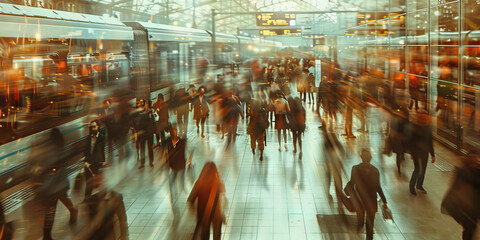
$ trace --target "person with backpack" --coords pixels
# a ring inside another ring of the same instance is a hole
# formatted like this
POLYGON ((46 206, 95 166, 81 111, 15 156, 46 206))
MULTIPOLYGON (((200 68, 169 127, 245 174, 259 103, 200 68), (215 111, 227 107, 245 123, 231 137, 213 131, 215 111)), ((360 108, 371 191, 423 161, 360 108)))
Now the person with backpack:
POLYGON ((250 136, 252 152, 254 155, 258 142, 258 148, 260 151, 260 161, 264 160, 263 159, 264 144, 265 136, 265 132, 269 125, 268 117, 267 113, 265 109, 262 105, 260 101, 256 100, 253 100, 251 106, 251 113, 250 113, 252 117, 247 128, 247 132, 250 136))

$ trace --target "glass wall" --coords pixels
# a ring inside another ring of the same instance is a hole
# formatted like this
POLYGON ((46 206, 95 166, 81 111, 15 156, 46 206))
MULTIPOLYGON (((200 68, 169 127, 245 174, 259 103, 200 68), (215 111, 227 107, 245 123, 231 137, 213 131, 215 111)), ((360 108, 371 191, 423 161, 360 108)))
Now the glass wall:
POLYGON ((343 68, 352 68, 352 55, 357 59, 355 67, 359 74, 374 74, 400 89, 403 87, 409 96, 405 104, 413 114, 417 111, 427 111, 432 115, 435 137, 461 150, 467 150, 471 147, 479 147, 480 137, 480 1, 476 0, 362 0, 357 19, 358 26, 348 29, 343 36, 337 37, 337 56, 331 56, 343 68))

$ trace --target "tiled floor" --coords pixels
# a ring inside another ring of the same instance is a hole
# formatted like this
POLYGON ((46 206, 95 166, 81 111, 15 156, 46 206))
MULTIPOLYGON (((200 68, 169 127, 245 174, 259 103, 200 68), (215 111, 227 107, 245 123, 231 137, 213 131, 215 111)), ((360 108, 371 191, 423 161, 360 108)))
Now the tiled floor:
MULTIPOLYGON (((226 186, 226 194, 228 201, 227 221, 223 228, 222 239, 257 239, 261 240, 276 239, 364 239, 364 235, 356 235, 351 223, 355 222, 354 215, 349 213, 343 217, 338 212, 335 195, 330 202, 327 193, 325 157, 317 116, 308 109, 307 129, 304 135, 304 149, 301 161, 292 151, 292 136, 288 136, 288 151, 283 150, 279 153, 276 132, 272 129, 268 129, 264 161, 260 163, 258 153, 254 157, 251 152, 248 136, 245 132, 245 122, 241 121, 237 141, 231 149, 226 150, 224 142, 216 132, 213 124, 209 125, 207 138, 203 139, 196 135, 191 121, 188 139, 188 152, 193 151, 193 166, 186 171, 184 191, 180 191, 173 209, 171 203, 168 172, 158 161, 153 169, 136 170, 134 158, 130 159, 128 164, 114 164, 107 174, 109 183, 117 191, 123 194, 129 228, 129 239, 191 239, 195 225, 194 211, 186 204, 186 199, 205 161, 215 161, 226 186)), ((366 147, 370 148, 373 156, 372 164, 380 170, 381 182, 395 221, 384 221, 378 212, 375 222, 375 239, 460 239, 461 227, 449 217, 440 213, 440 204, 451 177, 452 173, 436 166, 454 164, 458 156, 436 143, 437 163, 428 166, 425 184, 428 194, 411 195, 408 190, 409 175, 397 175, 393 156, 389 157, 380 155, 382 143, 381 136, 383 115, 379 109, 372 109, 369 115, 369 134, 357 134, 357 139, 339 139, 345 147, 346 155, 342 161, 345 169, 343 176, 345 183, 349 177, 351 167, 359 162, 358 149, 366 147)), ((59 206, 53 236, 59 239, 71 238, 79 228, 71 227, 66 230, 68 214, 64 207, 59 206)), ((408 174, 414 169, 408 157, 403 170, 408 174)), ((18 238, 27 235, 20 228, 18 238)), ((74 192, 74 196, 77 203, 82 200, 74 192)), ((341 118, 336 129, 342 129, 341 118)), ((334 195, 333 186, 327 191, 334 195)), ((23 208, 22 212, 29 212, 23 208)))

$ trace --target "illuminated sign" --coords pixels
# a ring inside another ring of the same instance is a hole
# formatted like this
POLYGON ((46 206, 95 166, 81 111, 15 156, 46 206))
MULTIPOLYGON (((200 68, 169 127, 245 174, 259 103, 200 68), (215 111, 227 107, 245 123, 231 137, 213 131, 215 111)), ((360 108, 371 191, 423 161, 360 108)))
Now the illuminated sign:
POLYGON ((314 47, 315 46, 320 45, 325 45, 325 38, 315 38, 313 42, 314 47))
POLYGON ((300 29, 263 29, 258 31, 261 36, 271 36, 288 35, 300 35, 302 34, 302 30, 300 29))
POLYGON ((295 26, 296 24, 296 14, 274 12, 276 13, 270 12, 272 13, 261 13, 256 15, 256 18, 257 26, 295 26))
POLYGON ((325 36, 326 35, 320 34, 313 34, 305 35, 304 33, 303 37, 306 38, 324 38, 325 36))

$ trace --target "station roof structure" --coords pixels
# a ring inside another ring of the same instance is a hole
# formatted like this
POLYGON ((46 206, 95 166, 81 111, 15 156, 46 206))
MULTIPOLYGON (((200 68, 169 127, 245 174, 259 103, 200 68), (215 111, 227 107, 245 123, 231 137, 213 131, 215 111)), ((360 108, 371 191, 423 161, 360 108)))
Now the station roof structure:
MULTIPOLYGON (((208 30, 212 30, 212 8, 217 14, 215 19, 216 31, 233 34, 237 34, 243 29, 256 27, 255 14, 247 14, 258 12, 298 12, 333 11, 329 13, 303 15, 303 25, 311 25, 317 23, 337 23, 339 16, 335 11, 359 11, 361 4, 363 8, 366 2, 351 0, 78 0, 66 1, 44 0, 30 0, 41 7, 67 11, 98 15, 118 18, 122 21, 139 21, 165 24, 191 28, 196 28, 208 30)), ((20 0, 0 0, 0 1, 16 4, 25 4, 20 0)))

